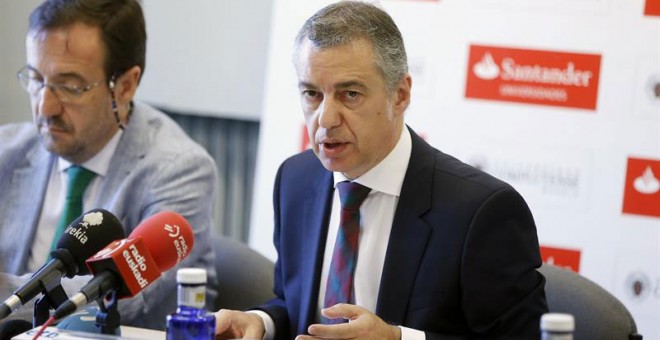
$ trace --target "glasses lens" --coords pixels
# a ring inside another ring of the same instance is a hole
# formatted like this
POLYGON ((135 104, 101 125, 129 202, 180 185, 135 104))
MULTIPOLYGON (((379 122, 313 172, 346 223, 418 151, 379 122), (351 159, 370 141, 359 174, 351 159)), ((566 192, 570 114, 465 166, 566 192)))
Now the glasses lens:
POLYGON ((32 96, 37 96, 44 87, 48 87, 59 100, 63 102, 74 102, 80 99, 84 93, 97 86, 100 82, 89 85, 78 79, 70 79, 62 83, 49 84, 44 81, 39 73, 26 66, 17 73, 17 78, 21 86, 32 96))
POLYGON ((42 80, 38 79, 36 74, 31 70, 26 67, 17 72, 17 77, 20 85, 31 95, 37 95, 44 86, 44 82, 42 80))
POLYGON ((57 96, 61 101, 70 102, 80 99, 84 91, 76 87, 70 87, 66 85, 60 85, 56 84, 52 86, 51 85, 51 89, 56 92, 57 96))

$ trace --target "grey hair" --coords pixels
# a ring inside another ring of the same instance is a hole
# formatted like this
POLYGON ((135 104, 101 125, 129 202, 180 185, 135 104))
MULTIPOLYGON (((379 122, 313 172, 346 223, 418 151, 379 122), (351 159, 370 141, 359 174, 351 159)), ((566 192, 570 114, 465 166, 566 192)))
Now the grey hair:
POLYGON ((345 45, 363 39, 369 42, 373 48, 376 66, 383 75, 389 91, 393 91, 401 80, 408 72, 407 58, 402 36, 398 28, 390 16, 383 10, 371 4, 358 1, 340 1, 340 2, 329 5, 317 12, 304 23, 296 36, 294 48, 294 63, 298 63, 298 53, 306 38, 317 48, 321 49, 345 45))

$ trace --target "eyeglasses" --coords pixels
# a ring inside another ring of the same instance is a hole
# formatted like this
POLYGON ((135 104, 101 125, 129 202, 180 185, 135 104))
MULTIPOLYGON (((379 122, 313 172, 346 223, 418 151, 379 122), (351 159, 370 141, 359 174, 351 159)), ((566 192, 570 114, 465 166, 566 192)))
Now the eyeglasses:
POLYGON ((92 84, 87 84, 84 80, 74 77, 66 80, 62 83, 50 83, 44 82, 42 76, 29 66, 26 66, 17 72, 17 78, 21 86, 32 96, 37 96, 44 87, 48 87, 62 103, 74 103, 80 100, 84 94, 102 83, 104 81, 98 81, 92 84))

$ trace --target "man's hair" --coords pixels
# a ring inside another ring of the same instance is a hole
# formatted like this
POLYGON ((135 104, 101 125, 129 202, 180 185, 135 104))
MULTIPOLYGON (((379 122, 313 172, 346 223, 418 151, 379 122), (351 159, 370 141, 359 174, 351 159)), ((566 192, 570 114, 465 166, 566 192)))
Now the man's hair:
POLYGON ((140 66, 143 75, 145 69, 146 37, 145 21, 141 7, 137 0, 46 0, 31 13, 29 20, 29 30, 30 34, 48 30, 67 27, 77 23, 81 23, 100 28, 101 38, 105 46, 105 73, 107 78, 120 75, 135 65, 140 66))
POLYGON ((383 10, 371 4, 357 1, 343 1, 330 5, 320 10, 307 20, 299 31, 295 41, 294 52, 294 62, 297 62, 299 51, 306 38, 316 47, 320 49, 344 45, 363 39, 370 43, 374 52, 376 66, 382 74, 390 91, 394 90, 399 81, 408 73, 407 57, 401 33, 391 17, 383 10))

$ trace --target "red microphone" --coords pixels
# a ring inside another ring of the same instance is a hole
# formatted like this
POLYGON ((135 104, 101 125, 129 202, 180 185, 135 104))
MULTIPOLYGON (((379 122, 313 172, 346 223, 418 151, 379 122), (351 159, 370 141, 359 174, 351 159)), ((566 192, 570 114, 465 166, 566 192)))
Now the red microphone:
POLYGON ((180 215, 174 212, 164 211, 156 214, 146 219, 129 235, 129 238, 138 238, 142 240, 155 260, 160 272, 165 272, 183 260, 190 252, 194 245, 194 237, 193 232, 188 222, 180 215))
POLYGON ((112 242, 87 260, 86 264, 94 276, 80 291, 56 309, 54 317, 58 319, 68 315, 91 301, 102 298, 109 293, 115 291, 117 298, 127 298, 135 296, 160 276, 161 272, 167 271, 185 258, 190 252, 194 245, 193 232, 187 221, 180 215, 169 211, 158 213, 146 219, 130 234, 128 238, 112 242))

